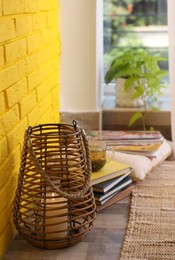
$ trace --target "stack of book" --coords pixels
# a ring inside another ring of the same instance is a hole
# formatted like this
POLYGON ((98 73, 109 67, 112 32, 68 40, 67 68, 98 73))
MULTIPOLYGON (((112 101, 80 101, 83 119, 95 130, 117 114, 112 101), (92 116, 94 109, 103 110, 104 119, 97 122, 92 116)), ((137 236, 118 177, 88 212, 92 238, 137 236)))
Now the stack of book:
POLYGON ((107 131, 92 131, 88 133, 88 134, 91 139, 105 141, 107 145, 113 147, 114 150, 126 153, 138 154, 146 156, 152 158, 158 157, 160 153, 162 145, 165 140, 165 139, 162 134, 158 131, 109 131, 105 130, 107 131))
MULTIPOLYGON (((166 144, 166 140, 163 136, 159 131, 113 131, 104 130, 100 131, 91 131, 87 133, 88 137, 93 140, 100 140, 106 142, 107 146, 111 148, 115 151, 119 151, 125 154, 130 154, 141 155, 154 159, 161 158, 162 150, 164 148, 164 144, 166 144)), ((92 173, 92 180, 91 178, 95 198, 97 206, 97 211, 98 211, 126 197, 131 193, 134 186, 131 176, 133 169, 128 165, 123 163, 126 162, 123 159, 123 162, 112 161, 104 166, 100 171, 92 173)), ((134 170, 134 175, 137 177, 144 174, 138 172, 138 168, 136 175, 135 163, 132 163, 134 170)), ((141 179, 145 178, 142 175, 140 178, 141 179)))
POLYGON ((106 163, 104 167, 98 171, 96 172, 92 172, 91 178, 91 182, 97 207, 97 211, 98 211, 118 201, 127 196, 131 193, 133 186, 134 188, 133 182, 131 176, 130 176, 133 170, 129 165, 113 160, 109 161, 111 162, 106 163))

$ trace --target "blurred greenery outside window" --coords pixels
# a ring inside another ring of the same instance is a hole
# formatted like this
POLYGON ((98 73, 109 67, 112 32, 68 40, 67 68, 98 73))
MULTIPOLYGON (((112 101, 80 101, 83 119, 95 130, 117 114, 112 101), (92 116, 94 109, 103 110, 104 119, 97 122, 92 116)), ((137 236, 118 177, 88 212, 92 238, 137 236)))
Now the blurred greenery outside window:
MULTIPOLYGON (((164 57, 168 58, 168 39, 167 16, 167 0, 103 0, 103 26, 104 32, 103 39, 104 47, 103 45, 104 51, 103 61, 104 67, 104 75, 116 53, 118 54, 124 50, 136 48, 139 48, 148 50, 150 54, 153 53, 159 53, 164 57)), ((161 64, 159 64, 161 68, 167 70, 167 75, 166 80, 169 81, 168 72, 168 61, 161 64)), ((104 95, 111 95, 111 88, 108 86, 104 86, 104 95)), ((163 98, 163 102, 165 101, 166 97, 169 98, 169 92, 168 87, 163 98)), ((167 105, 169 106, 169 100, 167 105)))

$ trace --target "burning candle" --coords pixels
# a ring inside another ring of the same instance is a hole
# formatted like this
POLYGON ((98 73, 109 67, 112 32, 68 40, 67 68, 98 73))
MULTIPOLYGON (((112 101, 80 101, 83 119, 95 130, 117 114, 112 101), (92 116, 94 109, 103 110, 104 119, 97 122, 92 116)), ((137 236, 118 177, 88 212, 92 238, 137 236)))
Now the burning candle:
POLYGON ((67 204, 67 199, 58 196, 54 193, 47 193, 46 203, 45 214, 45 235, 46 239, 51 239, 64 238, 67 234, 68 216, 67 211, 68 213, 67 204))

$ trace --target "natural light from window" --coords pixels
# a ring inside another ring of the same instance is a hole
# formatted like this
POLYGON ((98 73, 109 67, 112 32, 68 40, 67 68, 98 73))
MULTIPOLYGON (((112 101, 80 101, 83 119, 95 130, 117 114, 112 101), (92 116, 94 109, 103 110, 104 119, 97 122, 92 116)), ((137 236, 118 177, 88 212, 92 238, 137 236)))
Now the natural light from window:
MULTIPOLYGON (((103 0, 103 27, 104 57, 104 76, 108 69, 114 56, 118 53, 125 51, 123 50, 138 49, 145 49, 151 54, 155 53, 167 58, 167 62, 160 62, 159 64, 162 69, 167 71, 166 81, 169 82, 168 67, 168 40, 167 17, 167 0, 103 0)), ((104 83, 104 94, 105 98, 104 107, 115 107, 115 82, 111 82, 107 87, 104 83)), ((169 87, 167 87, 163 96, 159 98, 160 109, 170 110, 170 101, 169 87)))

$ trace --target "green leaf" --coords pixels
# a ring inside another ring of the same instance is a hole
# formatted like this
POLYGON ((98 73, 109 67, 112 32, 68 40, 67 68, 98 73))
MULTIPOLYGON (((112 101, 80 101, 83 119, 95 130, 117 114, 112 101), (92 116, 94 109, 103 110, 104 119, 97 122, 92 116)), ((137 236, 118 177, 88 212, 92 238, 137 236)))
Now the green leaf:
POLYGON ((135 99, 139 97, 143 96, 145 89, 143 85, 139 85, 135 87, 135 93, 132 97, 132 99, 135 99))
POLYGON ((154 131, 154 127, 152 126, 150 126, 149 130, 152 131, 154 131))
POLYGON ((142 113, 141 112, 138 112, 134 113, 134 114, 131 118, 128 125, 129 127, 135 123, 138 119, 143 117, 142 113))
POLYGON ((132 77, 131 77, 125 81, 124 88, 125 91, 127 91, 129 87, 135 83, 139 78, 140 77, 134 76, 132 77))

